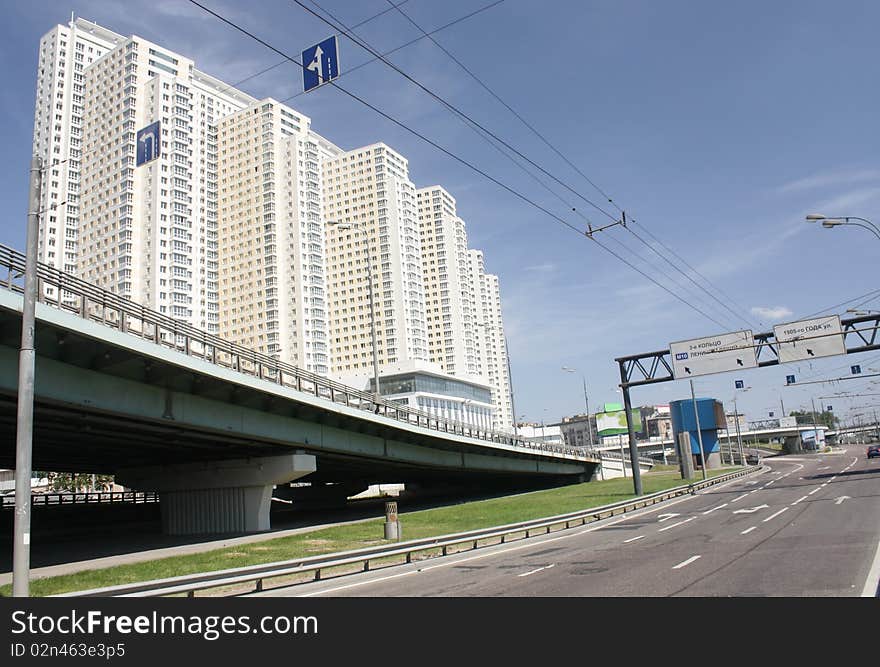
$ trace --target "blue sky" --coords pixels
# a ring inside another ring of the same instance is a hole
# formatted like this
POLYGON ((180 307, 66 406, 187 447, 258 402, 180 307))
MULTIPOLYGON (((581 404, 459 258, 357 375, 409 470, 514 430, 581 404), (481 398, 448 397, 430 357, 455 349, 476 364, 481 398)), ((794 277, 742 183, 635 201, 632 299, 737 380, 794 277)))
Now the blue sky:
MULTIPOLYGON (((628 232, 617 227, 597 237, 671 289, 718 320, 711 322, 587 240, 329 86, 288 102, 313 119, 313 128, 345 149, 383 140, 406 156, 417 187, 441 183, 455 196, 473 247, 485 250, 487 269, 500 276, 518 416, 549 422, 583 409, 582 375, 586 377, 591 405, 618 400, 615 357, 668 347, 669 342, 747 327, 761 331, 880 288, 880 242, 856 227, 828 230, 802 222, 806 212, 860 216, 880 222, 880 162, 877 126, 880 92, 876 82, 880 5, 866 0, 711 3, 637 0, 563 1, 508 0, 434 36, 641 225, 632 229, 648 240, 647 229, 732 298, 741 317, 732 316, 679 275, 677 286, 661 274, 673 271, 628 232)), ((4 70, 0 135, 4 148, 0 243, 23 248, 38 39, 72 12, 123 34, 137 34, 195 59, 198 68, 233 84, 283 59, 184 0, 112 0, 7 2, 0 49, 4 70)), ((378 61, 340 79, 341 84, 578 227, 587 225, 574 206, 596 226, 609 222, 572 193, 557 187, 561 202, 424 93, 378 61)), ((586 198, 602 205, 604 198, 427 39, 390 56, 398 66, 487 127, 586 198)), ((844 389, 870 394, 870 379, 785 388, 785 375, 819 378, 848 376, 850 362, 880 369, 880 354, 865 354, 698 379, 697 393, 731 402, 735 378, 753 388, 739 396, 738 408, 757 420, 784 402, 786 411, 810 406, 811 396, 844 416, 848 407, 880 404, 878 398, 822 399, 844 389)), ((289 0, 240 3, 228 0, 202 2, 292 56, 329 35, 332 30, 289 0)), ((410 0, 400 7, 428 31, 490 3, 486 0, 410 0)), ((360 28, 356 33, 383 53, 419 35, 408 21, 394 10, 360 28)), ((251 95, 284 100, 301 90, 301 71, 287 63, 240 85, 251 95)), ((390 7, 385 0, 318 0, 349 26, 390 7)), ((690 396, 686 382, 674 382, 634 389, 634 404, 661 403, 690 396)), ((342 37, 342 73, 371 57, 342 37)), ((880 297, 862 307, 880 309, 880 297)))

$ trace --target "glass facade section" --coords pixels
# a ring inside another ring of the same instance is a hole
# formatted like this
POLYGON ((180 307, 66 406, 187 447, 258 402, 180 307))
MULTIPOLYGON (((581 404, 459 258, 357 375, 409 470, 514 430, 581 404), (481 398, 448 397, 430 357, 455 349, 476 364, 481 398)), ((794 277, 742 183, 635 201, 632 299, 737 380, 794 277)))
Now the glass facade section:
MULTIPOLYGON (((445 395, 487 403, 491 403, 491 389, 477 387, 463 381, 441 378, 435 376, 419 374, 405 374, 388 377, 380 377, 380 390, 383 395, 389 395, 421 392, 445 395)), ((370 379, 370 391, 373 391, 374 381, 370 379)))

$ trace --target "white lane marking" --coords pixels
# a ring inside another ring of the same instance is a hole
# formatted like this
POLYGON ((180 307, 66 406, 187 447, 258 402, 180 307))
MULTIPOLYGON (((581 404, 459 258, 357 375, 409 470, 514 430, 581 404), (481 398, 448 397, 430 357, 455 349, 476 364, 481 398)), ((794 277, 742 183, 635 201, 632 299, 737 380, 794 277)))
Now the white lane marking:
POLYGON ((821 488, 817 487, 808 493, 808 495, 812 495, 817 492, 821 490, 821 488))
POLYGON ((629 543, 638 540, 642 539, 646 536, 642 535, 641 535, 636 537, 635 537, 625 540, 624 543, 629 543))
POLYGON ((705 515, 709 514, 719 509, 726 507, 729 503, 725 503, 723 504, 703 512, 702 514, 705 515))
POLYGON ((880 586, 880 542, 878 542, 878 546, 875 554, 874 559, 861 594, 861 597, 875 597, 880 586))
POLYGON ((827 482, 822 484, 821 483, 820 488, 823 488, 829 484, 827 482))
POLYGON ((850 497, 845 495, 839 497, 835 500, 835 504, 838 505, 842 504, 845 500, 850 499, 850 497))
POLYGON ((817 468, 819 470, 826 470, 831 468, 831 466, 825 466, 817 468))
POLYGON ((676 527, 689 522, 697 518, 695 517, 691 517, 684 520, 660 529, 659 528, 658 532, 662 532, 669 529, 676 527))
POLYGON ((749 513, 753 513, 765 508, 769 508, 769 505, 763 503, 762 505, 751 508, 746 509, 746 508, 734 511, 733 514, 749 513))
POLYGON ((756 526, 753 526, 749 528, 742 531, 741 530, 741 535, 744 535, 756 529, 756 526))
POLYGON ((774 518, 778 516, 789 509, 788 507, 784 507, 784 508, 763 520, 765 522, 769 521, 774 518))
POLYGON ((775 482, 777 480, 771 480, 767 482, 762 488, 767 488, 765 487, 769 486, 775 482))
POLYGON ((556 564, 554 563, 547 566, 541 567, 534 570, 517 575, 518 577, 522 577, 529 576, 538 572, 549 569, 553 568, 556 564))
MULTIPOLYGON (((486 553, 472 556, 404 572, 321 590, 302 594, 295 597, 312 597, 389 580, 420 573, 440 568, 453 566, 463 563, 534 547, 600 530, 607 527, 654 513, 670 506, 695 499, 698 495, 687 495, 678 499, 666 502, 662 507, 655 507, 623 516, 619 519, 588 528, 577 532, 556 536, 529 544, 514 545, 503 549, 488 549, 486 553)), ((721 484, 716 489, 724 488, 734 481, 721 484)))
POLYGON ((834 481, 837 477, 837 475, 830 477, 831 481, 834 481))
POLYGON ((658 522, 664 522, 670 519, 681 515, 677 513, 666 513, 658 515, 658 522))
POLYGON ((790 504, 793 506, 796 505, 809 497, 806 495, 800 498, 796 501, 790 504))
POLYGON ((746 493, 729 502, 733 503, 738 501, 744 498, 748 495, 750 494, 746 493))
POLYGON ((673 567, 672 569, 679 569, 684 567, 702 557, 699 555, 695 555, 673 567))

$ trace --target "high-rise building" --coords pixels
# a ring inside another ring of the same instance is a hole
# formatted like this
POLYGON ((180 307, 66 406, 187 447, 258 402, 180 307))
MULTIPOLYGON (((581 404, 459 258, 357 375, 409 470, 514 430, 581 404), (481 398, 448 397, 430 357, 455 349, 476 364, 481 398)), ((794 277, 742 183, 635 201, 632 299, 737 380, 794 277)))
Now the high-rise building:
POLYGON ((329 373, 328 313, 325 274, 325 238, 321 213, 323 193, 320 165, 324 156, 342 151, 310 131, 310 119, 274 100, 268 98, 220 120, 218 130, 219 189, 220 337, 321 375, 329 373))
POLYGON ((79 273, 86 280, 214 334, 219 325, 217 121, 251 104, 256 100, 195 69, 192 60, 135 36, 124 41, 86 68, 83 131, 82 186, 83 190, 79 235, 79 273), (136 167, 137 130, 158 121, 161 135, 159 158, 136 167))
POLYGON ((472 301, 466 230, 464 221, 456 215, 456 200, 440 185, 417 190, 418 213, 421 236, 429 358, 450 375, 463 376, 476 376, 481 373, 476 351, 475 313, 472 301))
POLYGON ((477 356, 480 363, 480 374, 487 378, 492 388, 492 402, 495 408, 493 419, 493 428, 503 430, 512 430, 514 418, 507 343, 503 323, 499 280, 496 275, 485 273, 483 251, 470 249, 468 253, 470 280, 476 317, 476 326, 481 331, 476 340, 477 356))
POLYGON ((329 288, 332 373, 344 381, 362 384, 373 377, 369 278, 372 282, 375 311, 378 360, 381 367, 428 360, 421 245, 415 187, 409 179, 407 160, 384 144, 378 143, 328 158, 323 164, 324 186, 324 213, 327 237, 327 271, 329 288), (367 266, 373 271, 368 279, 367 266))
POLYGON ((85 90, 85 69, 110 50, 126 40, 122 36, 83 19, 74 19, 67 26, 58 25, 41 38, 39 48, 33 142, 33 154, 42 158, 46 169, 43 180, 41 208, 44 212, 38 238, 38 260, 68 273, 77 272, 81 183, 81 171, 85 90))

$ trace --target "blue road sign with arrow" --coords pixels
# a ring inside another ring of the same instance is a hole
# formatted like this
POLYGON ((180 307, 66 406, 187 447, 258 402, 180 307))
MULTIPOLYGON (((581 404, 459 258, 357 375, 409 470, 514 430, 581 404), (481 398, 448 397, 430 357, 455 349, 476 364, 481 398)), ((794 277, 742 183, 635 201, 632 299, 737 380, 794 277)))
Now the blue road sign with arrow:
POLYGON ((736 380, 735 383, 735 388, 738 389, 743 389, 744 387, 744 381, 740 380, 736 380))
POLYGON ((152 161, 160 156, 161 133, 160 132, 160 122, 156 121, 137 132, 137 138, 136 166, 140 166, 152 161))
POLYGON ((861 370, 860 365, 854 365, 852 366, 851 367, 851 373, 854 374, 860 374, 861 370))
POLYGON ((786 378, 786 383, 789 384, 794 384, 796 380, 795 375, 787 375, 786 378))
POLYGON ((303 80, 303 90, 307 92, 337 78, 339 74, 339 59, 337 39, 335 35, 302 52, 303 80))

